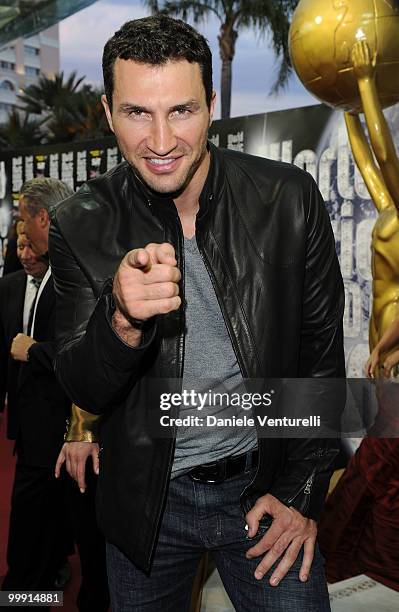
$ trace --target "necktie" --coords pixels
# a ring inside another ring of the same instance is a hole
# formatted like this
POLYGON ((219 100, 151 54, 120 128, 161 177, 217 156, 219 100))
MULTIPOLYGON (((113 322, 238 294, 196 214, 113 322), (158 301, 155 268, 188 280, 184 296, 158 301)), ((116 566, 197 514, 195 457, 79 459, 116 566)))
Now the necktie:
POLYGON ((36 289, 36 291, 39 287, 42 281, 42 279, 31 278, 30 281, 30 282, 36 289))
POLYGON ((27 335, 30 336, 32 327, 34 311, 35 309, 36 300, 37 300, 38 289, 41 283, 41 280, 33 278, 31 280, 30 278, 30 283, 35 287, 36 293, 35 297, 32 303, 29 313, 28 323, 27 330, 27 335))

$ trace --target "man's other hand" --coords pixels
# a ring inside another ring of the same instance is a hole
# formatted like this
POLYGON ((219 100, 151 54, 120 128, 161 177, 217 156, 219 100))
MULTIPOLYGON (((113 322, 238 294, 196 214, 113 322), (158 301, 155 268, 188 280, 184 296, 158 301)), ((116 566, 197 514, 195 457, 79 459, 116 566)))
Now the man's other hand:
POLYGON ((31 346, 37 342, 33 338, 22 333, 18 333, 14 338, 12 342, 11 349, 11 355, 13 359, 24 362, 28 361, 28 351, 31 346))
POLYGON ((114 279, 113 292, 117 307, 121 314, 144 322, 155 315, 168 313, 179 308, 181 303, 178 284, 182 275, 178 269, 173 246, 168 243, 159 244, 151 243, 143 248, 136 249, 127 253, 121 263, 114 279))
POLYGON ((84 493, 86 489, 85 472, 87 459, 91 456, 93 464, 93 470, 98 476, 99 470, 99 447, 98 443, 84 442, 65 442, 58 457, 55 468, 55 477, 59 478, 61 467, 65 461, 67 473, 77 482, 81 493, 84 493))
POLYGON ((251 539, 258 533, 259 522, 266 513, 273 518, 270 528, 258 543, 247 551, 247 558, 253 558, 267 553, 257 567, 255 571, 255 577, 260 580, 276 561, 282 557, 280 562, 274 571, 269 581, 272 586, 277 586, 294 563, 303 545, 304 548, 303 560, 299 574, 300 581, 305 582, 308 578, 313 559, 317 532, 316 522, 301 515, 298 511, 291 507, 287 507, 272 495, 268 494, 259 498, 254 506, 246 516, 248 527, 248 535, 251 539))

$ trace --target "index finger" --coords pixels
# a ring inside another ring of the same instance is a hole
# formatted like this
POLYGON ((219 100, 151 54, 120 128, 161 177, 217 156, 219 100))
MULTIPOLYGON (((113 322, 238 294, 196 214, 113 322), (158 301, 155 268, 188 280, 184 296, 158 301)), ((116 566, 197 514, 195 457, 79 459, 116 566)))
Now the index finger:
POLYGON ((143 268, 150 267, 150 253, 144 248, 138 248, 140 249, 135 249, 126 254, 126 258, 127 264, 132 267, 141 269, 143 268))
POLYGON ((163 263, 175 266, 177 264, 174 247, 169 243, 165 243, 160 244, 150 243, 145 247, 146 251, 150 254, 151 262, 155 264, 158 263, 163 263))
MULTIPOLYGON (((297 558, 302 546, 302 542, 298 539, 297 541, 293 540, 293 541, 287 549, 284 555, 278 565, 275 569, 269 581, 272 586, 277 586, 286 575, 294 563, 297 558)), ((261 562, 256 571, 257 573, 258 571, 262 564, 261 562)), ((263 572, 262 568, 260 571, 263 572)))
POLYGON ((271 548, 284 532, 284 527, 278 519, 274 519, 270 527, 266 533, 258 543, 247 551, 246 556, 247 558, 251 558, 256 557, 262 554, 271 548))

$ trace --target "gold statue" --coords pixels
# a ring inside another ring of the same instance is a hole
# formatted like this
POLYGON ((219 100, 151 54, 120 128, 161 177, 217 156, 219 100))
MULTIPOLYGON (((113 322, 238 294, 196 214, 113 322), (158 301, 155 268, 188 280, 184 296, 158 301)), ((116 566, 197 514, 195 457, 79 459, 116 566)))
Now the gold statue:
POLYGON ((372 57, 367 41, 361 38, 354 46, 352 52, 354 71, 357 78, 361 100, 371 144, 370 146, 358 114, 346 112, 345 117, 350 142, 354 157, 378 212, 378 217, 372 233, 372 250, 373 302, 369 340, 371 351, 393 321, 399 317, 399 161, 391 135, 379 101, 375 79, 376 56, 372 57))
POLYGON ((382 108, 399 101, 399 4, 394 0, 301 0, 294 14, 290 31, 290 48, 293 64, 305 87, 327 104, 344 109, 346 123, 353 155, 379 214, 372 235, 373 308, 370 323, 369 345, 372 350, 387 328, 399 314, 399 162, 394 145, 382 108), (358 112, 364 112, 370 140, 369 144, 358 112))
MULTIPOLYGON (((290 33, 290 45, 293 64, 305 87, 327 104, 343 109, 353 155, 379 215, 372 233, 373 304, 370 325, 369 341, 371 352, 389 327, 395 319, 399 320, 399 159, 382 109, 399 101, 399 3, 395 0, 301 0, 294 15, 290 33), (358 115, 364 113, 369 139, 358 115)), ((399 589, 399 573, 396 569, 398 542, 396 535, 399 531, 397 468, 399 464, 399 444, 397 439, 370 437, 365 438, 348 464, 344 474, 328 499, 319 528, 319 541, 326 560, 327 579, 332 583, 359 574, 374 573, 382 583, 399 589)))
POLYGON ((364 37, 368 42, 372 57, 377 57, 375 72, 376 83, 380 102, 384 108, 399 101, 399 8, 397 0, 301 0, 294 13, 289 34, 289 44, 292 63, 300 79, 306 88, 321 101, 335 108, 340 108, 347 111, 361 111, 362 107, 351 55, 354 43, 364 37))

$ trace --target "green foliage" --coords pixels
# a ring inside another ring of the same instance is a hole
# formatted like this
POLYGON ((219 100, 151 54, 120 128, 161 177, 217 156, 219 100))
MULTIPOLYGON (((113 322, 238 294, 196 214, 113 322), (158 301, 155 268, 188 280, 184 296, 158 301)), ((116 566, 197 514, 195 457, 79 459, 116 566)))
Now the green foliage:
POLYGON ((7 123, 0 128, 0 142, 3 146, 8 148, 32 146, 37 144, 60 143, 98 138, 109 135, 110 133, 100 99, 102 91, 91 86, 83 83, 85 77, 77 77, 74 71, 67 79, 62 72, 51 79, 43 75, 39 79, 38 83, 28 86, 19 97, 21 108, 15 109, 10 113, 7 123))
POLYGON ((0 126, 0 144, 3 149, 11 149, 40 144, 42 139, 42 135, 40 129, 40 121, 31 117, 28 113, 22 113, 14 108, 9 114, 7 122, 0 126))
MULTIPOLYGON (((298 0, 165 0, 161 3, 156 0, 148 0, 146 3, 153 12, 161 12, 182 18, 184 21, 191 17, 196 24, 205 22, 208 15, 214 14, 220 23, 219 46, 222 63, 231 64, 234 58, 236 41, 240 32, 245 29, 254 29, 259 35, 270 37, 273 49, 276 55, 281 61, 277 77, 272 87, 271 93, 276 93, 285 86, 292 71, 288 49, 288 32, 292 13, 298 3, 298 0)), ((231 82, 231 70, 226 72, 226 66, 222 67, 221 95, 222 99, 222 116, 229 116, 230 112, 231 82), (223 99, 225 99, 228 107, 223 112, 223 99)))
POLYGON ((72 72, 70 76, 64 82, 64 73, 62 72, 51 79, 44 75, 40 76, 37 84, 33 84, 29 86, 24 90, 23 94, 18 97, 23 106, 23 109, 30 113, 39 114, 43 112, 50 112, 59 107, 64 105, 66 100, 71 97, 77 92, 85 77, 76 78, 76 72, 72 72))
POLYGON ((45 133, 44 138, 47 143, 67 142, 81 140, 85 140, 107 136, 110 134, 104 111, 101 102, 101 91, 93 88, 89 85, 85 85, 80 90, 75 92, 67 97, 62 105, 55 106, 45 121, 45 133))

